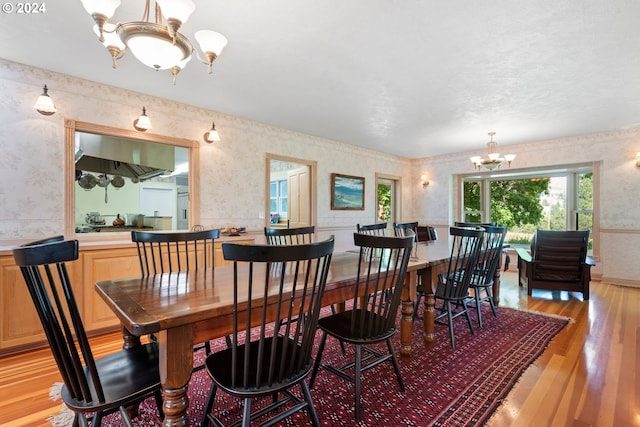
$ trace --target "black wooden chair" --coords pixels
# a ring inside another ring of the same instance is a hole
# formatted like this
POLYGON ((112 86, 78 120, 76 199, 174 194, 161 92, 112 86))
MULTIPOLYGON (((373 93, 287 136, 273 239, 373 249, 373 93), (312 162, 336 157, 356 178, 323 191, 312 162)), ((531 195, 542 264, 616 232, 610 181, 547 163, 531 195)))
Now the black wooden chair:
MULTIPOLYGON (((386 221, 383 223, 371 224, 367 225, 363 225, 357 224, 357 232, 361 234, 384 236, 386 235, 387 225, 386 221)), ((344 346, 341 342, 341 344, 344 349, 344 346)), ((365 254, 365 256, 369 254, 365 254)))
POLYGON ((265 227, 264 232, 268 245, 296 245, 312 243, 315 231, 315 226, 307 226, 309 227, 287 228, 275 228, 265 227))
POLYGON ((418 225, 417 230, 417 237, 418 241, 432 241, 437 240, 437 231, 435 227, 426 225, 422 226, 418 225))
POLYGON ((468 308, 475 308, 477 311, 478 324, 481 329, 483 326, 481 306, 483 302, 489 302, 494 317, 498 317, 492 293, 495 272, 498 267, 502 253, 502 249, 507 230, 506 226, 490 226, 488 225, 483 227, 485 231, 483 238, 483 242, 481 251, 478 257, 478 261, 474 270, 474 274, 470 286, 474 294, 474 301, 468 305, 468 308))
POLYGON ((387 222, 379 223, 374 224, 364 225, 357 224, 357 232, 361 234, 365 234, 383 236, 386 234, 387 226, 387 222))
POLYGON ((157 274, 214 268, 214 241, 220 237, 220 230, 216 229, 211 230, 174 232, 161 232, 131 231, 131 240, 136 243, 142 276, 157 274))
POLYGON ((408 230, 412 231, 416 242, 418 239, 418 222, 409 222, 407 223, 393 223, 394 233, 396 237, 400 237, 408 235, 408 230))
POLYGON ((589 300, 590 270, 595 264, 594 260, 587 256, 589 237, 589 230, 575 231, 561 231, 537 230, 531 245, 531 255, 521 248, 516 248, 518 256, 519 284, 527 287, 528 296, 532 296, 532 289, 542 289, 554 291, 561 291, 582 292, 584 300, 589 300))
POLYGON ((13 256, 22 273, 64 383, 61 393, 64 404, 75 413, 73 426, 88 426, 87 416, 93 414, 91 426, 99 426, 104 415, 119 412, 124 425, 132 426, 127 412, 127 407, 136 405, 151 396, 155 398, 161 417, 163 417, 158 350, 157 343, 151 343, 122 350, 98 359, 94 359, 78 308, 66 264, 78 259, 78 240, 63 241, 63 236, 56 237, 27 244, 14 249, 13 256))
POLYGON ((405 390, 391 337, 396 332, 396 318, 401 296, 403 282, 415 237, 412 235, 404 237, 393 237, 373 236, 354 233, 354 244, 360 247, 360 261, 358 265, 358 280, 352 296, 347 302, 347 310, 327 317, 321 318, 318 322, 322 335, 310 381, 312 388, 320 367, 354 384, 355 408, 355 419, 359 421, 360 415, 361 375, 365 371, 386 361, 392 362, 401 391, 405 390), (355 361, 340 367, 334 367, 321 361, 328 334, 343 343, 355 346, 355 361), (381 353, 367 346, 380 342, 386 342, 388 353, 381 353))
MULTIPOLYGON (((215 248, 214 248, 215 240, 220 237, 220 229, 200 230, 200 226, 194 226, 199 231, 161 232, 131 231, 131 238, 136 244, 142 276, 144 277, 155 274, 161 274, 194 270, 214 269, 215 248)), ((207 356, 211 353, 210 341, 194 346, 194 351, 198 351, 204 348, 207 356)), ((203 369, 204 365, 194 366, 195 371, 203 369)), ((152 340, 156 339, 152 336, 152 340)))
POLYGON ((327 241, 302 245, 245 245, 226 243, 222 246, 225 259, 234 262, 234 307, 243 307, 247 310, 233 310, 232 347, 210 354, 206 360, 206 367, 213 383, 207 401, 202 425, 207 427, 210 423, 221 424, 212 413, 217 389, 244 400, 242 426, 249 426, 251 420, 258 417, 262 419, 273 410, 280 409, 275 415, 259 425, 271 425, 281 421, 298 411, 307 408, 314 426, 321 426, 305 378, 312 368, 312 349, 335 239, 331 236, 327 241), (252 399, 263 396, 272 396, 272 402, 265 408, 252 414, 252 399), (296 385, 301 386, 302 399, 290 391, 296 385), (305 318, 305 322, 290 322, 294 318, 305 318), (275 323, 267 322, 270 315, 275 317, 275 323), (298 296, 295 300, 290 295, 298 296))
POLYGON ((438 275, 438 282, 435 293, 437 315, 434 319, 436 323, 448 325, 451 345, 455 350, 454 319, 465 314, 472 335, 474 330, 467 306, 468 302, 471 298, 469 290, 482 246, 484 231, 483 227, 472 228, 450 227, 450 235, 453 239, 450 256, 446 272, 438 275), (438 308, 438 300, 443 304, 438 308))

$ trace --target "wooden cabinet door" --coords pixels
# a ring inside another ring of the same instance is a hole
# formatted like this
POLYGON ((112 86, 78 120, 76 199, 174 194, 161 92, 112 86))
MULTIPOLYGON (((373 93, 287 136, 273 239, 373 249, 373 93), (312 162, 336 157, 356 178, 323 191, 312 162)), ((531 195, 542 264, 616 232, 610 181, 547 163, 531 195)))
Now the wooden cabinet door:
MULTIPOLYGON (((216 267, 217 266, 231 265, 234 264, 230 261, 224 260, 222 249, 222 242, 216 240, 215 245, 214 262, 216 267)), ((246 243, 251 244, 256 241, 253 239, 243 239, 241 240, 233 240, 232 243, 246 243)))
POLYGON ((113 312, 103 301, 95 290, 95 284, 100 281, 132 277, 140 277, 141 273, 137 252, 134 246, 133 248, 127 248, 84 251, 81 255, 84 267, 83 282, 86 289, 84 303, 84 315, 85 329, 88 331, 109 328, 119 325, 119 321, 113 312))
MULTIPOLYGON (((16 266, 12 255, 0 256, 0 353, 14 347, 32 347, 46 342, 46 338, 39 318, 19 267, 16 266)), ((83 286, 81 286, 81 265, 79 260, 66 264, 71 281, 74 287, 75 297, 82 313, 83 293, 83 286)))

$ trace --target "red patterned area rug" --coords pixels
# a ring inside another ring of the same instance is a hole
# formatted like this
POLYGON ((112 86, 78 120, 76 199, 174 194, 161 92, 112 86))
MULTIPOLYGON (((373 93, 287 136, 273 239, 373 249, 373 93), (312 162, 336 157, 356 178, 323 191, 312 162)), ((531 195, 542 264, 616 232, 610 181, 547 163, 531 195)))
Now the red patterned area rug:
MULTIPOLYGON (((322 426, 482 426, 502 402, 522 374, 542 353, 551 341, 568 323, 570 319, 550 316, 507 308, 498 308, 498 317, 494 318, 489 310, 483 312, 484 327, 471 335, 463 317, 456 320, 456 350, 451 349, 446 326, 436 325, 436 344, 430 349, 425 348, 422 338, 422 321, 415 321, 413 328, 413 354, 410 360, 399 360, 406 391, 401 393, 391 365, 384 363, 366 372, 362 384, 362 417, 358 424, 354 419, 352 385, 320 369, 312 395, 322 426)), ((210 384, 205 370, 194 373, 189 385, 189 415, 192 426, 199 425, 210 384)), ((225 425, 240 419, 242 411, 242 402, 218 391, 214 411, 225 425)), ((134 420, 134 426, 155 426, 161 424, 153 398, 141 404, 139 417, 134 420)), ((348 347, 344 356, 337 342, 328 338, 323 361, 332 360, 335 365, 353 356, 353 349, 348 347)), ((282 426, 306 426, 311 424, 307 413, 303 411, 284 421, 282 426)), ((120 426, 119 415, 112 415, 103 420, 103 425, 120 426)), ((195 355, 198 363, 203 356, 195 355)), ((219 345, 225 345, 221 339, 219 345)))

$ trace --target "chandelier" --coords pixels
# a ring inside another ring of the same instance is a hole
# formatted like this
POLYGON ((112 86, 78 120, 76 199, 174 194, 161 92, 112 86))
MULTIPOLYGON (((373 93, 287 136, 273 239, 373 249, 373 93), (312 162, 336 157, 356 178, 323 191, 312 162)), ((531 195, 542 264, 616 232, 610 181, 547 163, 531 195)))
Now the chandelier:
POLYGON ((500 157, 500 155, 497 151, 497 143, 493 141, 493 137, 497 132, 489 132, 490 140, 487 144, 488 150, 488 157, 489 158, 485 159, 479 156, 474 156, 470 158, 471 162, 473 163, 477 170, 480 170, 482 166, 490 170, 493 170, 500 167, 503 162, 506 161, 509 168, 516 155, 514 154, 508 154, 503 156, 505 157, 500 157))
POLYGON ((188 38, 178 31, 196 8, 192 0, 154 0, 155 16, 154 22, 150 21, 151 0, 146 0, 144 13, 140 21, 113 23, 108 22, 120 5, 120 0, 81 0, 84 7, 96 23, 94 30, 100 41, 108 50, 112 58, 113 68, 117 68, 117 60, 123 57, 127 47, 140 62, 156 70, 170 70, 174 84, 178 73, 186 66, 194 52, 200 62, 208 66, 208 73, 211 74, 213 61, 218 57, 227 43, 227 39, 221 34, 210 30, 200 30, 195 33, 195 38, 199 44, 202 54, 194 48, 188 38))

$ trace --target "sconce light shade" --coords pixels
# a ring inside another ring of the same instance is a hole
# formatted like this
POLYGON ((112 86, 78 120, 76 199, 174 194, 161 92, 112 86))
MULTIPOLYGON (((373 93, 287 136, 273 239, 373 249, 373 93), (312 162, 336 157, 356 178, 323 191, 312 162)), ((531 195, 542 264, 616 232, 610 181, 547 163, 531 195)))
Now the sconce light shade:
POLYGON ((639 167, 640 167, 640 151, 636 153, 636 166, 639 167))
POLYGON ((205 133, 204 133, 203 137, 205 142, 210 143, 214 142, 218 142, 221 140, 219 135, 215 127, 215 123, 213 121, 211 130, 205 133))
POLYGON ((43 89, 43 93, 38 97, 37 101, 34 106, 34 107, 40 114, 48 116, 52 115, 56 112, 56 108, 51 98, 48 94, 48 89, 45 83, 43 89))
POLYGON ((422 185, 423 189, 427 189, 425 188, 429 185, 429 181, 426 175, 422 175, 421 178, 422 185))
POLYGON ((146 108, 143 106, 141 115, 138 119, 134 120, 133 125, 136 130, 143 132, 148 130, 152 128, 152 126, 148 116, 146 114, 146 108))

